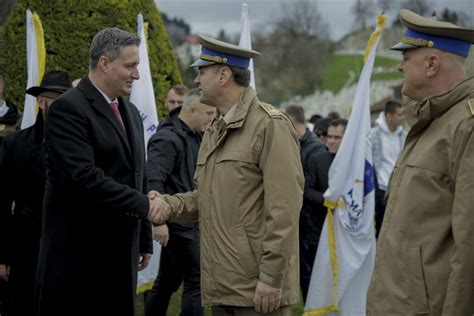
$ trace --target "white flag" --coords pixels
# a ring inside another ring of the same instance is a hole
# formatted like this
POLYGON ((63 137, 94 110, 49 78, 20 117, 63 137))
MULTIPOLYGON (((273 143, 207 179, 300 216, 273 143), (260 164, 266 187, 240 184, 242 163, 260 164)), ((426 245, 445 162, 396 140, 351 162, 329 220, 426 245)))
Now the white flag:
POLYGON ((304 315, 323 315, 328 314, 353 316, 366 314, 366 297, 375 259, 374 200, 374 175, 371 146, 368 137, 370 130, 370 80, 375 58, 375 53, 387 16, 377 16, 377 29, 370 37, 366 52, 366 60, 358 84, 350 118, 340 147, 329 170, 329 189, 324 193, 325 205, 329 208, 327 217, 323 227, 313 268, 305 309, 304 315))
MULTIPOLYGON (((138 68, 140 75, 140 79, 134 81, 131 92, 130 101, 135 104, 139 111, 143 121, 144 129, 145 149, 149 139, 155 132, 158 125, 158 119, 154 93, 147 49, 147 41, 142 14, 138 14, 137 18, 138 24, 138 34, 141 38, 141 43, 139 47, 139 57, 140 61, 138 68)), ((153 254, 146 269, 139 271, 137 281, 137 293, 140 293, 151 288, 158 273, 161 250, 161 245, 157 242, 153 240, 153 254)))
MULTIPOLYGON (((252 49, 251 40, 250 20, 249 15, 249 9, 247 4, 243 2, 242 6, 241 19, 241 34, 239 44, 242 48, 252 49)), ((250 82, 250 86, 256 89, 255 84, 255 77, 253 64, 253 60, 251 57, 249 68, 251 75, 250 82)))
POLYGON ((158 125, 158 119, 153 86, 147 49, 147 41, 142 14, 138 14, 137 18, 138 24, 138 34, 141 38, 141 43, 139 47, 139 57, 140 61, 138 68, 140 75, 140 79, 133 82, 130 98, 130 101, 135 104, 139 111, 143 121, 144 129, 145 146, 147 146, 148 140, 155 132, 158 125))
MULTIPOLYGON (((26 36, 27 58, 27 72, 28 76, 27 81, 27 89, 33 86, 39 86, 45 71, 45 60, 46 54, 44 40, 44 35, 42 25, 39 16, 35 13, 32 14, 30 10, 26 10, 26 36)), ((38 109, 36 98, 28 94, 25 94, 25 99, 22 123, 21 124, 21 129, 22 129, 32 126, 35 122, 38 109)))

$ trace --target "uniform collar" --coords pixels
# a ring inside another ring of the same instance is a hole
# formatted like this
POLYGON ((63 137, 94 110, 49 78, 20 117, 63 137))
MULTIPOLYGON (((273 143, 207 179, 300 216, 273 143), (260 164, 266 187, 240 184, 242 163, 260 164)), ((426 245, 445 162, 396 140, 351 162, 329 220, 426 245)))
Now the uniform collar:
POLYGON ((474 77, 470 77, 459 83, 450 89, 440 94, 426 98, 415 105, 414 111, 417 121, 431 121, 441 116, 453 106, 461 101, 465 99, 474 98, 474 77))

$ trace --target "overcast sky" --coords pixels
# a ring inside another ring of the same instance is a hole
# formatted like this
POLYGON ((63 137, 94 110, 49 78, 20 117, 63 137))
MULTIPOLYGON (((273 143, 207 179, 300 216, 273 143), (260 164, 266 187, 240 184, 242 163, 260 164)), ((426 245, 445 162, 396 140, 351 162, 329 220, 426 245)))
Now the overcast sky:
MULTIPOLYGON (((251 29, 255 29, 266 28, 271 21, 277 17, 282 15, 282 3, 289 5, 302 0, 155 0, 160 11, 165 13, 171 18, 175 17, 184 19, 191 27, 191 32, 196 33, 206 33, 212 36, 216 36, 220 29, 224 29, 227 34, 238 34, 240 31, 240 21, 241 7, 244 2, 248 3, 250 9, 251 29)), ((354 25, 354 19, 351 10, 356 0, 309 0, 317 3, 317 7, 325 22, 329 25, 330 31, 330 37, 335 40, 339 39, 347 33, 350 32, 354 25)), ((442 9, 446 7, 456 11, 461 11, 470 17, 470 26, 474 27, 474 0, 427 0, 426 2, 435 10, 440 14, 442 9)))

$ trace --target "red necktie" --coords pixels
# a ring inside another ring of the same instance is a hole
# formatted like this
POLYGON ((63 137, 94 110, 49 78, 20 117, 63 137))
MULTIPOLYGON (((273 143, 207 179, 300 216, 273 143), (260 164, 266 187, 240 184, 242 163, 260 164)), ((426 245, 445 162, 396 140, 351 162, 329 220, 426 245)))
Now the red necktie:
POLYGON ((123 128, 125 129, 124 126, 121 116, 121 115, 118 108, 119 104, 116 102, 111 102, 110 105, 113 111, 116 118, 120 123, 123 128))

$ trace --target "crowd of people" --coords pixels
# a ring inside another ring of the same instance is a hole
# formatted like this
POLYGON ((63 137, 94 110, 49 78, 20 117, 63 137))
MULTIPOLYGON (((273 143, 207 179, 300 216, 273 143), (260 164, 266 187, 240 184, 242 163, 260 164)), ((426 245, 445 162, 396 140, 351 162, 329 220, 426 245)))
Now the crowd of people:
MULTIPOLYGON (((303 107, 292 103, 281 110, 261 101, 250 84, 249 62, 261 53, 199 34, 203 52, 191 66, 196 69, 195 90, 180 84, 169 88, 164 104, 168 114, 145 145, 142 119, 136 107, 127 100, 138 71, 140 38, 117 28, 107 28, 96 33, 90 46, 89 74, 72 84, 67 71, 47 71, 40 84, 25 91, 36 98, 39 109, 34 126, 19 130, 21 112, 3 97, 6 80, 0 73, 0 284, 3 315, 134 315, 138 271, 146 268, 153 251, 153 239, 162 245, 159 270, 152 288, 145 293, 145 316, 167 315, 171 296, 183 285, 181 315, 204 315, 204 306, 210 306, 214 315, 291 315, 291 306, 307 298, 320 236, 328 211, 324 204, 324 193, 328 187, 330 168, 343 139, 349 121, 333 111, 326 118, 314 114, 308 122, 303 107), (115 300, 104 301, 106 290, 115 300)), ((389 100, 367 136, 372 148, 376 187, 374 234, 378 237, 376 262, 367 296, 367 315, 470 315, 474 313, 474 260, 473 231, 474 179, 470 174, 474 167, 474 78, 465 78, 464 61, 474 40, 474 30, 422 17, 405 9, 399 15, 407 29, 401 41, 391 48, 402 52, 402 60, 396 68, 405 76, 402 91, 409 101, 389 100)), ((341 315, 351 315, 350 311, 341 311, 341 315)))

